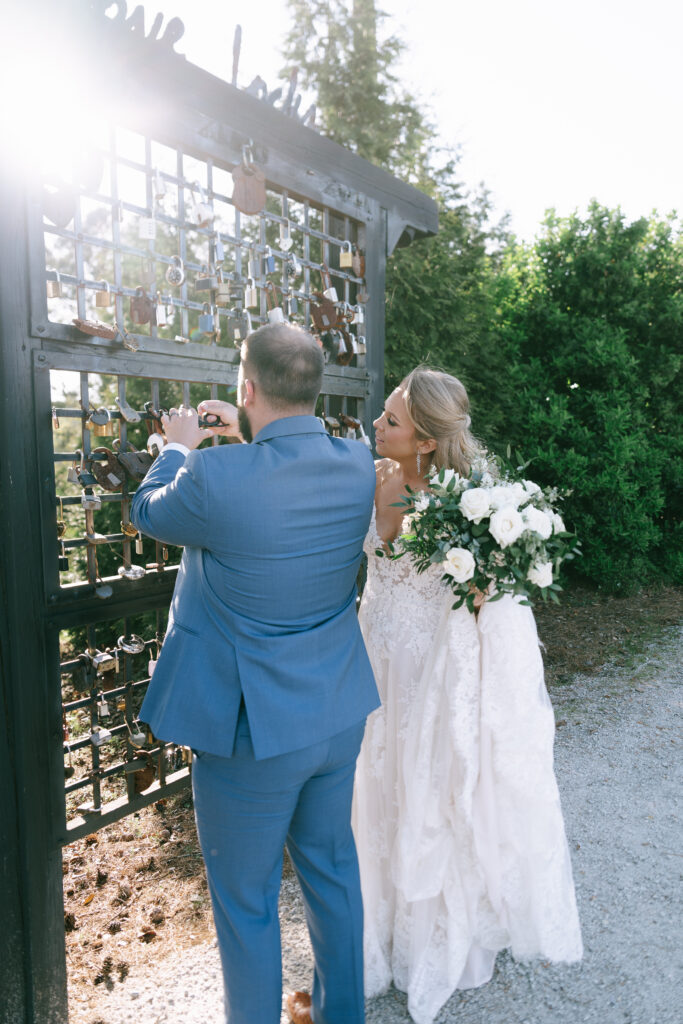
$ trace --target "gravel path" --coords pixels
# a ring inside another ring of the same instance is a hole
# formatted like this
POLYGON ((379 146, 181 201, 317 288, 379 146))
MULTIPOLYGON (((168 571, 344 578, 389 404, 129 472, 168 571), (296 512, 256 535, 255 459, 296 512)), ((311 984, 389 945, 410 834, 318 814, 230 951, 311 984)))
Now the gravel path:
MULTIPOLYGON (((440 1013, 436 1024, 677 1024, 682 1020, 681 855, 678 813, 681 800, 681 701, 678 686, 683 680, 683 629, 675 629, 645 651, 632 669, 603 669, 599 675, 579 676, 551 693, 557 718, 556 764, 573 864, 585 949, 583 963, 571 966, 516 963, 507 953, 499 956, 493 980, 480 989, 455 994, 440 1013)), ((100 988, 96 1010, 73 1003, 71 1017, 75 1024, 129 1024, 134 1019, 150 1024, 223 1024, 220 965, 215 944, 187 950, 145 972, 136 972, 108 993, 100 988)), ((311 954, 296 882, 285 877, 281 903, 285 989, 310 987, 311 954)), ((393 990, 367 1005, 367 1024, 410 1024, 403 995, 393 990)))

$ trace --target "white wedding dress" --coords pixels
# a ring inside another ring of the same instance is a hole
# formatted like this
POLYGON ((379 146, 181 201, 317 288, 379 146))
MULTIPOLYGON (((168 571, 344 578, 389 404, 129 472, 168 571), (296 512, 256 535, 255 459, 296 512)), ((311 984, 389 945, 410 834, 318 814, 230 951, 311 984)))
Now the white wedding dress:
POLYGON ((482 607, 477 619, 463 607, 454 613, 452 591, 443 584, 438 566, 418 575, 408 555, 396 560, 374 554, 381 545, 373 517, 366 543, 368 573, 359 616, 383 705, 369 717, 356 772, 353 825, 359 856, 365 920, 364 945, 366 996, 376 996, 393 984, 408 995, 408 1009, 416 1024, 430 1024, 455 989, 480 986, 492 977, 496 952, 508 947, 516 958, 542 957, 554 961, 577 961, 583 954, 570 859, 553 765, 554 716, 545 686, 535 623, 531 609, 508 596, 482 607))

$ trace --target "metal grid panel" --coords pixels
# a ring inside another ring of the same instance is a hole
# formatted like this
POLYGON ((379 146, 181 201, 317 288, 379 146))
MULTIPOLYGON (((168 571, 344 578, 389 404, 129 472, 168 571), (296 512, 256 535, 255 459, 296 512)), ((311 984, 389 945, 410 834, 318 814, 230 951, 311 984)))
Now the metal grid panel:
MULTIPOLYGON (((45 339, 36 359, 36 419, 44 468, 55 487, 43 488, 43 512, 56 526, 56 539, 44 543, 45 584, 51 625, 59 629, 66 815, 63 839, 68 842, 188 783, 187 753, 150 735, 137 716, 163 636, 163 627, 181 551, 142 537, 130 524, 130 502, 139 476, 129 462, 152 458, 160 408, 224 396, 237 377, 238 347, 249 331, 268 321, 290 320, 316 333, 328 363, 318 411, 330 432, 362 436, 368 385, 365 357, 365 224, 284 190, 266 189, 262 210, 246 215, 233 204, 230 173, 213 162, 161 144, 152 137, 112 127, 91 152, 79 154, 70 186, 43 187, 41 266, 47 286, 37 308, 45 339), (78 382, 66 402, 53 399, 59 370, 76 372, 78 382), (51 445, 46 439, 47 414, 52 420, 51 445)), ((251 151, 245 147, 240 173, 255 173, 251 151)))

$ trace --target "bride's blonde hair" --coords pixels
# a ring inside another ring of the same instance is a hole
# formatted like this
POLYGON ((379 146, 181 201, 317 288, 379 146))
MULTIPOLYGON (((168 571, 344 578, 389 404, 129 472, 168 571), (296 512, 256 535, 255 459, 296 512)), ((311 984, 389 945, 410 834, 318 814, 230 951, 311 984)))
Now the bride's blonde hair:
POLYGON ((401 383, 409 417, 414 426, 417 440, 435 439, 436 443, 432 464, 438 468, 452 468, 465 477, 474 459, 483 455, 485 450, 470 432, 469 400, 464 385, 452 375, 425 365, 418 365, 401 383))

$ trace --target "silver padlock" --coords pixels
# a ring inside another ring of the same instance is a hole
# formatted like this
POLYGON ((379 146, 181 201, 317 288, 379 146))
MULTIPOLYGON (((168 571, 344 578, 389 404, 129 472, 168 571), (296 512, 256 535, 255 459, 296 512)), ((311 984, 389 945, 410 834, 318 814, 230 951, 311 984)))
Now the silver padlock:
POLYGON ((108 651, 96 651, 92 658, 92 663, 97 672, 100 673, 111 671, 116 668, 116 660, 114 654, 108 651))
POLYGON ((154 174, 154 200, 161 205, 167 193, 167 188, 166 183, 159 169, 155 169, 154 174))
POLYGON ((290 253, 288 257, 286 267, 288 274, 293 277, 297 277, 301 274, 302 266, 296 254, 290 253))
POLYGON ((270 247, 266 245, 263 258, 264 266, 264 270, 266 275, 273 273, 275 270, 275 258, 270 247))
POLYGON ((144 567, 133 564, 127 565, 123 565, 118 568, 118 575, 125 579, 136 580, 144 578, 146 573, 144 567))
POLYGON ((293 240, 291 236, 290 223, 288 219, 286 219, 280 223, 280 233, 279 244, 281 251, 289 252, 293 244, 293 240))
POLYGON ((93 745, 98 748, 111 738, 112 734, 109 730, 101 726, 94 726, 92 730, 90 739, 93 745))
POLYGON ((92 510, 92 511, 101 509, 102 503, 100 495, 85 491, 81 496, 81 505, 86 510, 92 510))
POLYGON ((139 748, 145 745, 147 737, 145 732, 142 729, 139 720, 136 719, 132 724, 126 719, 126 724, 128 729, 130 742, 132 746, 139 748))
POLYGON ((247 284, 245 290, 244 305, 248 308, 256 308, 259 302, 258 295, 258 290, 256 287, 254 278, 250 276, 247 280, 247 284))
POLYGON ((168 313, 166 304, 162 302, 161 294, 158 294, 155 310, 156 327, 166 327, 168 324, 168 313))
POLYGON ((185 273, 183 260, 178 256, 173 256, 172 261, 165 273, 165 277, 167 282, 174 287, 178 287, 184 283, 185 279, 185 273))
POLYGON ((275 307, 267 311, 267 316, 270 323, 285 323, 285 318, 284 313, 280 305, 275 307))
POLYGON ((359 335, 355 340, 355 348, 358 354, 366 354, 366 339, 364 335, 359 335))
POLYGON ((157 457, 165 445, 165 438, 159 433, 156 432, 149 435, 147 439, 147 450, 153 459, 157 457))
POLYGON ((331 302, 336 303, 339 301, 336 289, 331 286, 324 290, 322 294, 326 298, 331 302))
POLYGON ((222 264, 225 259, 225 251, 223 243, 219 233, 216 234, 214 247, 215 259, 218 264, 222 264))
POLYGON ((99 698, 96 704, 97 713, 99 718, 104 718, 109 717, 111 713, 109 705, 106 700, 103 693, 100 693, 99 698))
POLYGON ((254 254, 250 252, 250 257, 248 261, 248 277, 255 279, 260 278, 261 265, 260 260, 252 255, 254 254))
POLYGON ((363 306, 358 304, 353 307, 353 318, 350 323, 361 325, 365 322, 365 316, 363 306))

